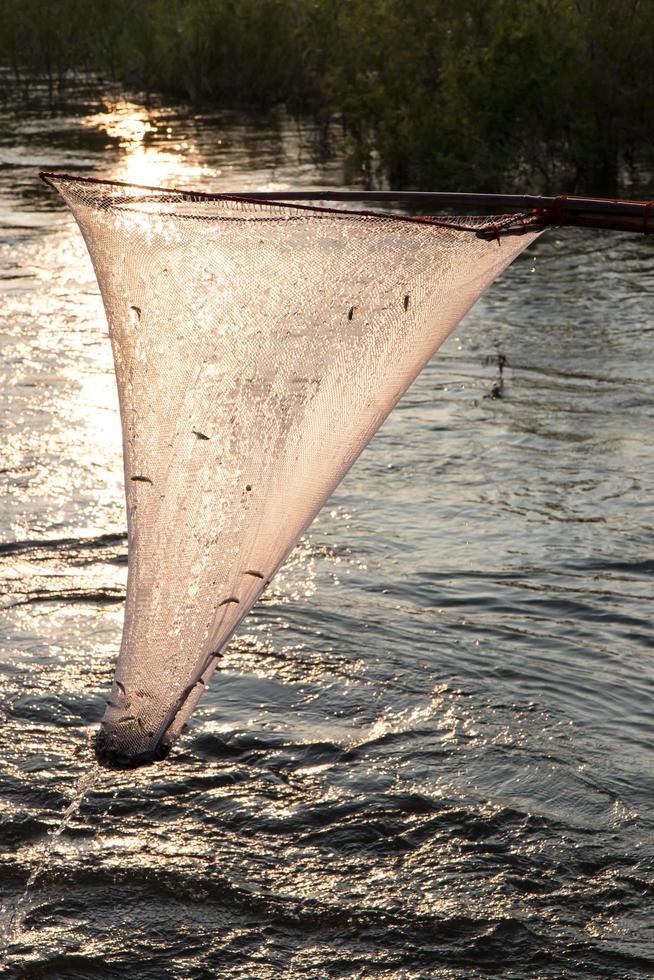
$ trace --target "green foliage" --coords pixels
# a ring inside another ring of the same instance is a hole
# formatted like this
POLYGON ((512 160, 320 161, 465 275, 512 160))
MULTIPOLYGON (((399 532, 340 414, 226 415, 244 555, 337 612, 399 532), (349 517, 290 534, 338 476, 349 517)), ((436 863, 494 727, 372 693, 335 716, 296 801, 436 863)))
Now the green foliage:
POLYGON ((291 112, 343 123, 353 155, 370 181, 380 176, 396 186, 469 190, 498 190, 513 187, 612 193, 635 173, 645 174, 653 167, 654 0, 56 0, 0 0, 0 59, 27 96, 31 77, 46 80, 51 102, 62 98, 72 70, 95 69, 133 88, 224 107, 267 109, 284 104, 291 112))

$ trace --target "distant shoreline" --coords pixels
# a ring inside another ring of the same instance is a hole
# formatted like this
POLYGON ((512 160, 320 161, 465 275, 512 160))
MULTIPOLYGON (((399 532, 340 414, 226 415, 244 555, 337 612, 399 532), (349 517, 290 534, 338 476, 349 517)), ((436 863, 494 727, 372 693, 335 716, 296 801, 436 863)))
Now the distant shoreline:
POLYGON ((355 170, 366 185, 465 191, 649 195, 654 187, 654 107, 650 95, 654 82, 654 26, 644 6, 616 0, 598 21, 593 3, 488 0, 482 5, 453 5, 442 0, 368 0, 366 4, 292 0, 244 0, 232 6, 215 0, 177 5, 155 2, 80 0, 44 8, 42 17, 34 17, 28 5, 10 5, 5 12, 0 48, 0 96, 34 98, 34 81, 53 110, 67 102, 80 84, 90 89, 92 77, 149 100, 153 93, 199 107, 259 113, 284 109, 294 118, 311 118, 322 133, 326 153, 336 132, 355 170))

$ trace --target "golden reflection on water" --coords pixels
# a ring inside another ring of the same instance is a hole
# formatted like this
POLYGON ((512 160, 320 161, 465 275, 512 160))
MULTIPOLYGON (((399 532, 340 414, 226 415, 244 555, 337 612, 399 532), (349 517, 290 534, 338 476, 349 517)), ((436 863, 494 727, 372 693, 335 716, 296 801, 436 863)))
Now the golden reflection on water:
MULTIPOLYGON (((111 352, 105 317, 90 259, 79 231, 71 216, 52 213, 51 233, 18 242, 16 259, 22 269, 30 269, 30 275, 21 279, 20 290, 3 283, 3 321, 12 340, 11 397, 17 401, 3 454, 17 474, 29 463, 30 483, 14 495, 9 512, 8 529, 13 540, 52 534, 55 527, 86 536, 125 526, 120 424, 111 352)), ((83 118, 83 125, 118 142, 121 153, 112 153, 106 175, 127 181, 161 185, 186 181, 211 172, 200 160, 196 145, 176 135, 154 109, 145 108, 127 100, 118 100, 105 110, 83 118)))
POLYGON ((86 118, 86 125, 98 129, 104 129, 108 135, 120 141, 121 146, 128 147, 132 144, 138 144, 142 142, 146 134, 155 131, 157 127, 152 122, 149 117, 149 110, 121 98, 105 111, 86 118))
MULTIPOLYGON (((630 840, 619 836, 638 816, 593 781, 595 756, 578 766, 578 784, 571 784, 567 728, 574 722, 532 712, 533 705, 491 704, 445 685, 430 664, 414 690, 395 659, 378 679, 374 662, 353 658, 356 647, 316 617, 288 614, 288 601, 312 610, 310 598, 365 568, 346 526, 350 512, 335 506, 301 544, 230 649, 223 674, 194 715, 195 746, 187 739, 169 763, 127 774, 111 774, 88 803, 99 837, 92 837, 83 813, 76 818, 74 838, 56 841, 53 865, 34 891, 30 928, 22 934, 27 964, 44 963, 56 947, 98 960, 120 957, 140 930, 150 957, 161 935, 174 933, 178 920, 195 943, 194 913, 210 923, 202 946, 228 945, 237 934, 227 916, 238 906, 253 933, 282 944, 261 900, 279 896, 278 909, 303 917, 300 901, 333 903, 323 932, 327 957, 331 934, 345 935, 350 910, 390 909, 410 916, 475 917, 491 931, 518 909, 523 921, 567 893, 584 910, 611 885, 611 871, 574 874, 576 857, 606 824, 622 861, 630 840), (573 799, 597 823, 577 834, 561 822, 550 825, 539 813, 564 813, 573 799), (121 888, 121 902, 92 920, 94 883, 121 888), (141 892, 144 882, 160 904, 154 928, 141 892), (516 899, 516 875, 539 887, 516 899), (402 809, 408 793, 437 805, 402 809), (345 923, 334 929, 336 902, 345 923)), ((60 210, 48 215, 49 232, 19 241, 11 260, 31 274, 2 284, 11 413, 8 446, 12 483, 7 538, 81 538, 125 529, 120 429, 106 322, 88 256, 72 217, 60 210)), ((0 570, 19 601, 9 617, 7 673, 0 682, 0 705, 9 793, 0 803, 3 818, 21 843, 12 858, 7 890, 40 859, 34 836, 56 826, 71 778, 88 767, 100 701, 107 693, 120 634, 125 583, 124 538, 74 555, 63 546, 9 553, 0 570), (50 598, 22 606, 21 587, 50 598)), ((105 175, 149 184, 183 184, 209 173, 198 150, 151 111, 123 101, 86 121, 121 148, 104 156, 105 175)), ((601 939, 642 923, 590 911, 585 933, 601 939)), ((183 961, 167 951, 165 969, 206 971, 204 961, 192 955, 190 945, 183 961)), ((458 632, 471 615, 444 605, 437 622, 458 632)), ((560 931, 555 903, 538 928, 560 931)), ((314 967, 318 939, 308 938, 307 975, 314 967)), ((457 452, 457 442, 442 434, 446 455, 457 452)), ((371 556, 371 577, 380 574, 371 556)), ((300 951, 293 962, 302 973, 300 951)))
POLYGON ((176 135, 172 127, 165 124, 156 109, 150 109, 121 98, 111 105, 106 111, 87 117, 85 125, 103 131, 113 140, 117 140, 122 151, 121 158, 110 173, 111 177, 131 183, 158 186, 164 186, 182 180, 220 173, 203 164, 194 143, 176 135))
MULTIPOLYGON (((43 310, 43 314, 66 330, 65 344, 70 348, 68 405, 63 412, 70 422, 65 435, 76 443, 67 448, 66 457, 75 459, 77 467, 82 468, 99 517, 103 511, 112 515, 122 520, 123 477, 121 463, 121 431, 111 353, 104 316, 88 254, 77 228, 71 220, 64 235, 41 245, 56 251, 50 256, 42 277, 57 282, 59 288, 54 290, 59 309, 43 310), (62 283, 67 293, 61 295, 62 283), (62 317, 64 303, 68 308, 62 317)), ((173 143, 173 130, 160 119, 157 111, 120 98, 104 111, 85 117, 84 126, 105 132, 108 138, 118 141, 121 151, 118 162, 108 171, 107 176, 130 182, 159 185, 205 174, 210 170, 199 162, 196 147, 184 139, 173 143)), ((41 298, 47 303, 47 293, 41 298)))

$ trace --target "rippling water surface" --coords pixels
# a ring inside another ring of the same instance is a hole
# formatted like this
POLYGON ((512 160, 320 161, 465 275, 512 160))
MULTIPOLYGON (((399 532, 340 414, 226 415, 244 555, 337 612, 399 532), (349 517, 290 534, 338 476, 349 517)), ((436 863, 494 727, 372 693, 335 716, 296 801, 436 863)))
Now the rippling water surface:
MULTIPOLYGON (((654 325, 654 239, 563 229, 546 235, 494 285, 420 377, 341 486, 235 640, 183 739, 165 764, 131 773, 100 775, 31 887, 6 958, 7 976, 44 978, 373 977, 645 978, 654 975, 654 681, 652 641, 654 505, 654 325), (503 398, 491 398, 501 354, 505 359, 503 398)), ((252 122, 107 99, 105 106, 80 105, 58 116, 6 107, 0 115, 0 341, 2 354, 0 567, 3 620, 0 660, 0 898, 8 915, 91 760, 91 739, 103 710, 120 636, 126 573, 126 542, 117 404, 104 316, 83 241, 59 199, 34 179, 37 169, 64 169, 144 182, 229 189, 341 185, 349 179, 339 164, 316 165, 313 134, 282 122, 252 122)))

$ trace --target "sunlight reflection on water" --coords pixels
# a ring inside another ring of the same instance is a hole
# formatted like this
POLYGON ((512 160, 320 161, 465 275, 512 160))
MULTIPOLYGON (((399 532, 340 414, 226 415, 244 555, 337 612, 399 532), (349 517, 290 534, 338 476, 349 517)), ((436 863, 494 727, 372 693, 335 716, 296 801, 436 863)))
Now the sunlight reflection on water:
MULTIPOLYGON (((652 241, 562 231, 539 244, 536 269, 531 255, 511 268, 422 375, 325 510, 240 633, 171 763, 133 774, 116 774, 84 804, 33 897, 10 965, 55 976, 66 960, 87 977, 136 973, 140 976, 439 976, 646 977, 653 971, 650 912, 654 783, 652 751, 651 559, 654 458, 650 391, 654 382, 649 316, 654 268, 652 241), (487 399, 500 349, 508 358, 506 399, 487 399)), ((90 263, 76 226, 51 193, 36 186, 34 170, 65 168, 149 184, 198 185, 214 191, 347 183, 341 163, 315 164, 310 134, 270 120, 266 127, 164 107, 110 99, 104 109, 53 118, 6 111, 0 176, 3 477, 0 574, 5 615, 0 684, 4 739, 0 813, 6 848, 0 862, 4 902, 21 894, 37 844, 60 817, 67 794, 86 766, 120 638, 126 559, 120 430, 107 328, 90 263)))

